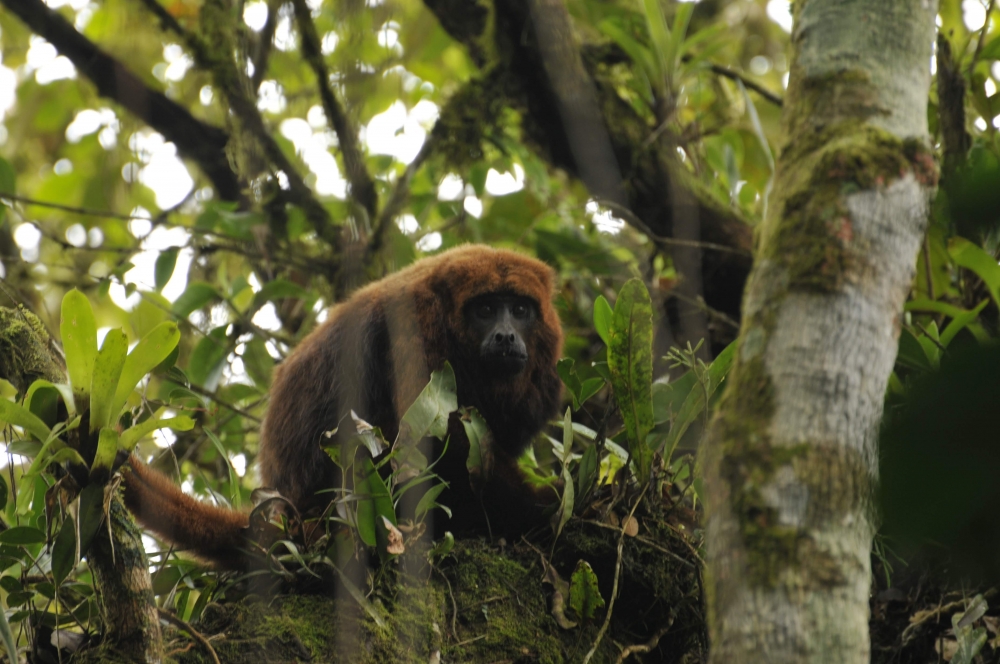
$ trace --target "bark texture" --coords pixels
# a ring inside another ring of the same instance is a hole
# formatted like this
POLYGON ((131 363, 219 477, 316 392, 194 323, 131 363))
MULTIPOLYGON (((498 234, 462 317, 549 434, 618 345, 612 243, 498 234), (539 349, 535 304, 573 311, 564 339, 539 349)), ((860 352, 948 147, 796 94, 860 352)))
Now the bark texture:
POLYGON ((739 350, 726 393, 704 451, 707 497, 707 588, 712 662, 869 662, 868 607, 871 538, 874 530, 870 498, 877 471, 877 433, 887 381, 895 359, 902 306, 910 285, 938 172, 927 144, 926 112, 936 1, 928 0, 806 0, 794 4, 793 63, 783 117, 785 140, 778 162, 771 211, 762 228, 745 299, 739 350))

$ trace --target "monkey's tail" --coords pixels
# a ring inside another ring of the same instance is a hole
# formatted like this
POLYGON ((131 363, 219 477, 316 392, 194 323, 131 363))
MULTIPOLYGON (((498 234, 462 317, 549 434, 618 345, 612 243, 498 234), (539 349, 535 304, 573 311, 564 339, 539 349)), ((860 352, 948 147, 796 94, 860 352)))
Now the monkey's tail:
POLYGON ((131 456, 123 473, 125 490, 124 495, 125 504, 142 526, 150 530, 166 541, 224 569, 246 570, 250 561, 247 555, 248 514, 242 512, 218 507, 197 500, 186 494, 168 478, 131 456))

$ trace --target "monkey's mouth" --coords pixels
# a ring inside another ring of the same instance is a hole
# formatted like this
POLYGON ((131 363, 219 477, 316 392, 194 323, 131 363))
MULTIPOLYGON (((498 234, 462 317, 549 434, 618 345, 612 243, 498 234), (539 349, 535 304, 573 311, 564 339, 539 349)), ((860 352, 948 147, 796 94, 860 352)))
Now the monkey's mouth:
POLYGON ((524 370, 527 364, 528 358, 526 354, 511 350, 498 350, 485 355, 483 359, 494 369, 506 375, 512 375, 517 374, 524 370))

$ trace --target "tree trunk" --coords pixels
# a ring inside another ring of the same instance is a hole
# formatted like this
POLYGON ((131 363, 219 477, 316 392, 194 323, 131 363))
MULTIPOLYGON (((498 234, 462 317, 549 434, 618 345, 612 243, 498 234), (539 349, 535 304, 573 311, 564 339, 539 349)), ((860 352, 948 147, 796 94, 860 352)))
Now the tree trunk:
POLYGON ((785 136, 768 217, 760 230, 758 252, 745 297, 740 343, 729 385, 704 450, 708 552, 706 581, 712 662, 869 662, 868 607, 871 538, 874 531, 871 496, 877 472, 877 433, 886 385, 896 356, 901 310, 911 283, 937 172, 927 141, 926 105, 937 0, 805 0, 794 3, 793 62, 782 119, 785 136))

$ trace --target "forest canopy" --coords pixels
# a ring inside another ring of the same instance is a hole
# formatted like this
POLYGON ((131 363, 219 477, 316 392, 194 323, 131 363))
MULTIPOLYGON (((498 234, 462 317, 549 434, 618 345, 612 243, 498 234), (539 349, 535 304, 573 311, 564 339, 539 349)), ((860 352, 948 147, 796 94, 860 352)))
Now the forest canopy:
MULTIPOLYGON (((31 360, 0 349, 1 396, 44 420, 42 431, 7 413, 4 503, 0 533, 0 597, 9 626, 0 635, 37 655, 51 630, 94 636, 110 618, 92 589, 106 579, 76 547, 87 519, 68 506, 120 466, 100 450, 131 451, 194 495, 240 509, 260 503, 255 462, 273 371, 339 302, 364 285, 428 256, 468 242, 515 249, 550 264, 556 275, 555 305, 566 337, 559 367, 568 414, 547 428, 521 466, 536 485, 560 487, 559 514, 541 552, 525 544, 506 562, 476 548, 427 555, 456 581, 484 567, 507 584, 514 563, 550 580, 533 609, 551 622, 576 618, 587 632, 574 656, 625 657, 640 643, 667 661, 703 661, 708 645, 701 572, 706 552, 700 513, 706 496, 697 455, 738 355, 744 292, 760 246, 811 203, 774 188, 786 160, 836 143, 833 134, 800 130, 855 90, 856 79, 794 81, 803 5, 782 0, 422 0, 0 0, 0 287, 18 334, 0 332, 0 348, 33 349, 31 360), (87 393, 118 437, 104 449, 97 433, 81 486, 65 489, 78 458, 45 445, 74 429, 68 393, 81 397, 79 360, 93 368, 101 344, 118 344, 142 373, 106 403, 87 393), (622 586, 662 612, 629 625, 602 623, 622 569, 622 586), (626 310, 642 314, 641 353, 613 343, 626 310), (561 574, 574 584, 576 607, 564 615, 547 604, 561 574), (63 330, 68 315, 93 321, 93 340, 68 340, 63 330), (602 527, 607 530, 589 577, 577 564, 602 527), (641 366, 645 382, 625 382, 622 369, 641 366), (170 344, 166 358, 149 351, 152 338, 170 344), (638 513, 639 538, 621 544, 638 513), (599 596, 580 593, 593 575, 599 596), (674 562, 656 572, 651 557, 674 562)), ((997 620, 952 596, 948 583, 898 599, 892 575, 914 540, 949 538, 970 570, 995 577, 995 557, 974 547, 995 493, 968 465, 984 453, 975 443, 950 465, 929 433, 987 435, 976 396, 939 406, 938 372, 978 396, 990 381, 974 348, 990 346, 1000 330, 1000 186, 1000 11, 991 0, 940 0, 926 102, 927 138, 897 144, 873 130, 873 152, 833 154, 813 183, 820 204, 867 189, 882 191, 905 170, 933 197, 901 319, 898 352, 886 389, 886 458, 908 457, 904 475, 885 474, 887 517, 902 530, 876 539, 872 635, 887 653, 918 658, 997 652, 997 620), (935 492, 913 496, 914 486, 952 486, 969 482, 939 518, 935 492), (914 411, 950 417, 938 429, 914 419, 914 411), (914 455, 898 452, 903 441, 918 441, 914 455), (920 614, 937 601, 951 610, 920 614)), ((205 609, 235 585, 146 537, 159 622, 220 627, 245 617, 205 609)), ((844 207, 818 224, 831 242, 791 271, 805 293, 829 292, 853 265, 838 243, 853 239, 844 207)), ((487 655, 464 643, 479 636, 449 611, 434 619, 452 623, 443 640, 455 657, 487 655)), ((380 578, 355 578, 363 619, 382 624, 380 578)), ((383 525, 357 528, 357 549, 386 559, 383 525)), ((779 241, 781 251, 801 251, 817 227, 804 221, 802 238, 779 241)), ((297 570, 315 561, 289 548, 281 560, 297 570)), ((566 636, 538 646, 537 658, 566 647, 566 636)), ((317 609, 288 600, 288 611, 307 616, 317 609)))

